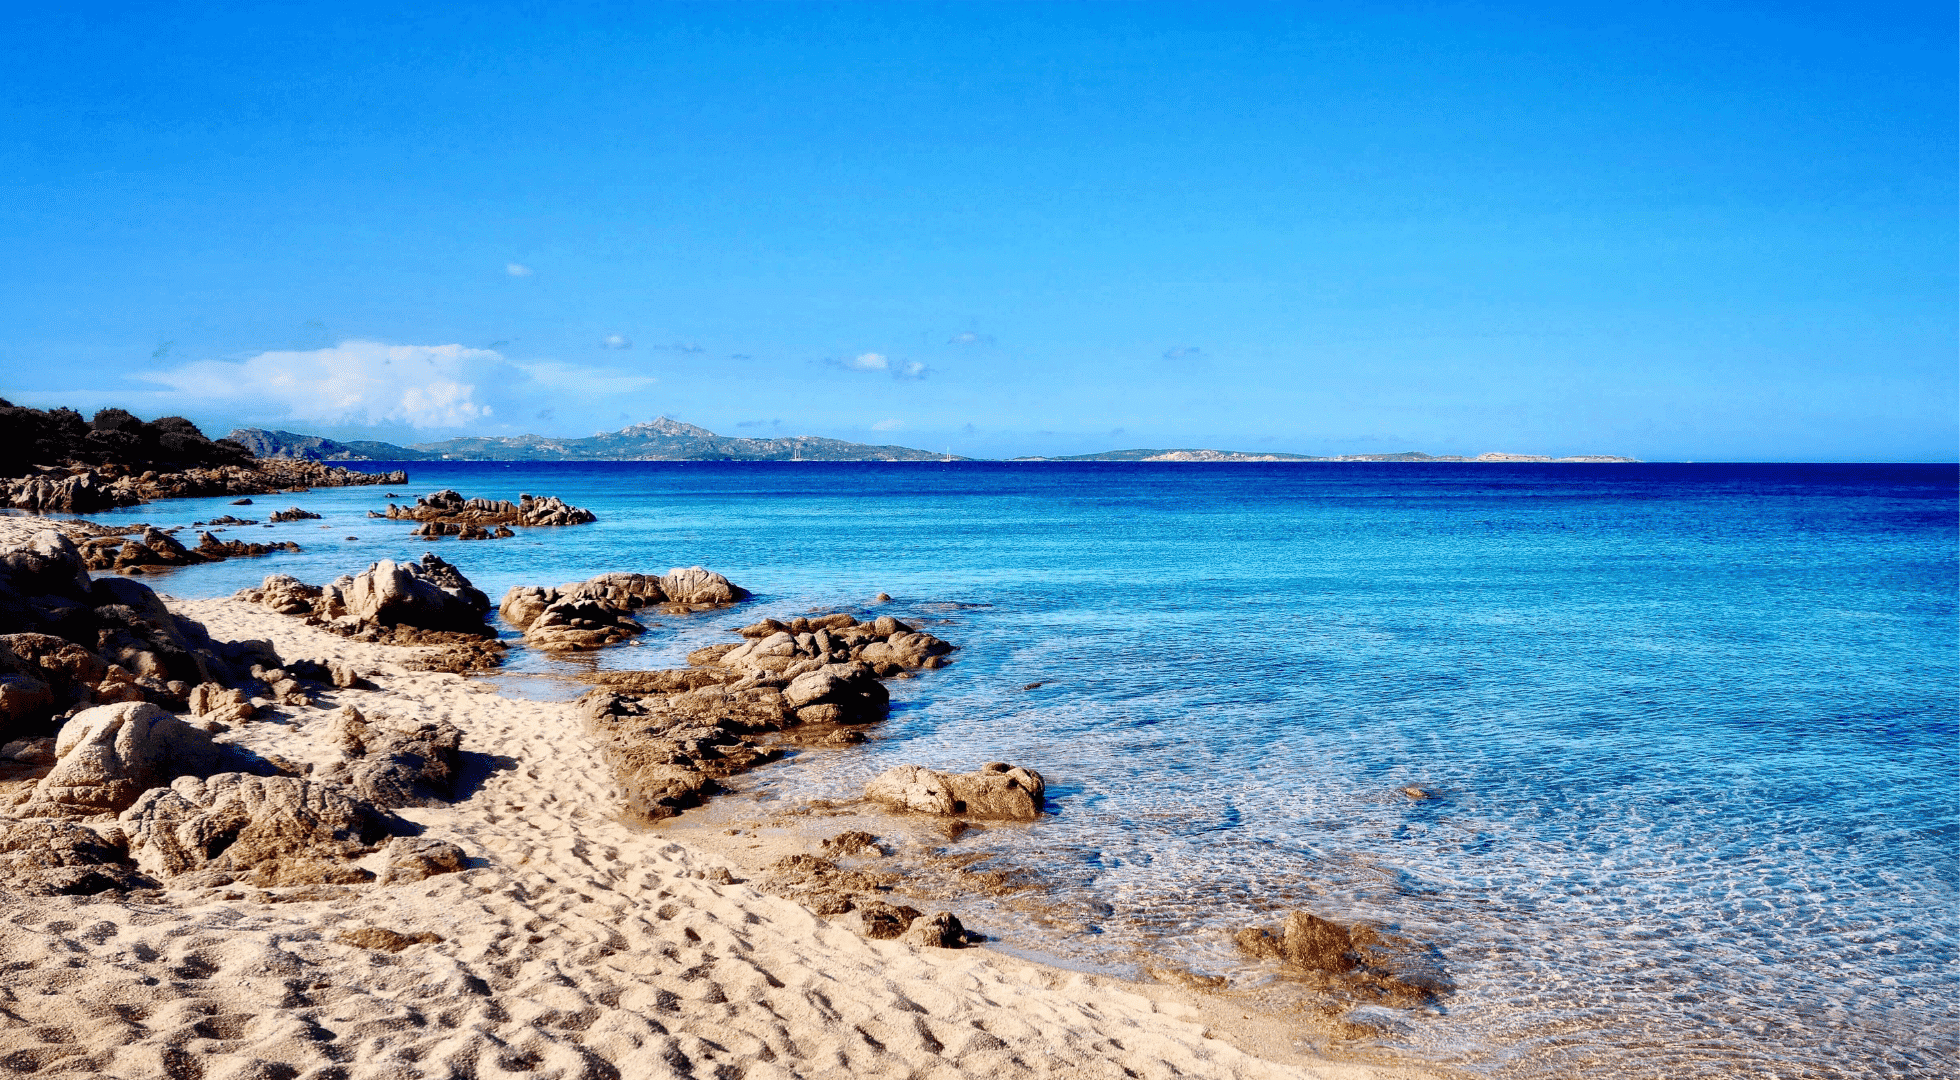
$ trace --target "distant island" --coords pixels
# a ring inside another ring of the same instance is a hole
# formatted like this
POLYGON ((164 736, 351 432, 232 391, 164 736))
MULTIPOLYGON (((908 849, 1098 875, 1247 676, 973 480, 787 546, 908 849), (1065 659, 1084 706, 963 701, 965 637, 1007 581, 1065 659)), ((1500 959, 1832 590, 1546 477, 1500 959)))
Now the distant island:
MULTIPOLYGON (((508 461, 961 461, 974 459, 893 445, 873 445, 809 436, 763 439, 720 436, 706 429, 665 417, 586 438, 570 439, 528 435, 501 437, 465 437, 407 447, 367 440, 341 442, 316 436, 256 428, 234 430, 227 438, 250 449, 258 458, 321 461, 412 461, 435 460, 508 461)), ((1556 457, 1493 452, 1474 456, 1436 456, 1415 452, 1324 457, 1205 449, 1133 449, 1063 457, 1025 457, 1010 459, 1019 462, 1477 462, 1633 463, 1638 459, 1603 455, 1556 457)))
POLYGON ((652 421, 578 440, 530 435, 503 437, 465 437, 407 447, 377 442, 337 442, 319 437, 253 428, 235 431, 228 437, 248 447, 259 457, 292 457, 326 461, 377 460, 578 461, 924 461, 969 459, 899 446, 862 444, 811 436, 759 439, 720 436, 706 429, 662 416, 652 421))

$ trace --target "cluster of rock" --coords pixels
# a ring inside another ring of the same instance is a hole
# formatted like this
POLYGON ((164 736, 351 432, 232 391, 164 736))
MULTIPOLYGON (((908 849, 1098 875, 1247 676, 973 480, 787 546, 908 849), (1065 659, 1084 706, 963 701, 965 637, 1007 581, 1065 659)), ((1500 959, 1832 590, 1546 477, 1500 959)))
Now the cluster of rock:
POLYGON ((52 529, 0 552, 0 696, 0 773, 10 805, 0 824, 0 888, 32 894, 90 894, 113 889, 251 882, 265 888, 374 881, 378 874, 351 861, 379 854, 382 880, 404 880, 463 867, 456 846, 413 837, 420 830, 391 811, 441 800, 452 794, 461 734, 449 724, 370 721, 349 707, 334 716, 326 736, 341 756, 313 773, 213 737, 253 718, 262 704, 310 704, 313 683, 363 686, 361 675, 341 663, 283 662, 267 642, 215 642, 199 623, 174 617, 145 584, 124 578, 91 579, 78 549, 52 529))
POLYGON ((439 646, 437 650, 406 662, 412 667, 460 672, 492 668, 501 663, 504 647, 486 621, 491 602, 456 567, 430 552, 418 562, 377 561, 359 574, 345 575, 324 586, 310 585, 288 575, 268 575, 258 587, 237 591, 235 599, 261 605, 351 639, 400 645, 439 646))
POLYGON ((1455 989, 1433 948, 1425 950, 1408 941, 1365 925, 1342 925, 1302 911, 1294 911, 1277 928, 1251 927, 1239 931, 1234 940, 1242 953, 1253 958, 1279 961, 1287 973, 1320 989, 1376 1003, 1404 1007, 1425 1006, 1455 989))
POLYGON ((433 537, 454 536, 463 539, 509 538, 516 535, 508 526, 564 526, 596 522, 596 516, 588 510, 571 506, 555 496, 536 496, 521 494, 518 502, 465 497, 454 490, 446 489, 418 499, 412 507, 390 503, 385 512, 368 512, 371 517, 420 522, 413 535, 433 537))
POLYGON ((523 632, 529 645, 559 651, 589 650, 616 643, 643 632, 645 628, 631 613, 652 607, 664 614, 681 614, 715 609, 745 600, 750 594, 721 575, 696 566, 672 569, 664 576, 614 572, 583 581, 556 586, 515 586, 507 592, 498 608, 506 623, 523 632))
POLYGON ((491 607, 489 599, 454 566, 429 552, 418 562, 377 561, 359 574, 345 575, 324 586, 314 586, 287 575, 267 575, 260 587, 240 590, 234 598, 268 607, 282 614, 306 617, 309 622, 350 637, 363 631, 399 628, 467 634, 480 637, 494 636, 485 619, 491 607))
POLYGON ((300 545, 289 541, 266 544, 234 540, 221 540, 208 531, 200 532, 197 548, 187 548, 168 531, 145 526, 132 537, 102 535, 85 538, 79 545, 85 565, 92 570, 112 570, 133 574, 242 557, 259 556, 276 552, 301 552, 300 545))
POLYGON ((269 647, 260 642, 226 643, 213 641, 200 624, 173 616, 147 585, 122 577, 91 579, 80 551, 67 537, 50 529, 0 553, 0 648, 0 742, 50 733, 57 719, 94 704, 147 701, 175 709, 185 708, 191 691, 201 683, 239 683, 253 666, 278 667, 269 647))
POLYGON ((744 644, 701 649, 689 656, 690 669, 599 673, 593 677, 602 686, 579 699, 586 727, 611 766, 626 815, 643 821, 669 817, 699 803, 721 779, 780 756, 781 748, 756 739, 781 733, 832 742, 861 741, 854 727, 883 720, 890 696, 879 675, 909 673, 900 663, 909 660, 918 668, 941 665, 951 646, 887 616, 868 624, 842 613, 788 624, 768 620, 740 629, 744 644), (853 651, 890 643, 897 638, 908 647, 889 650, 877 666, 851 658, 853 651), (751 648, 780 638, 790 643, 788 650, 751 648), (937 644, 922 648, 910 647, 921 636, 937 644))
MULTIPOLYGON (((967 943, 967 932, 956 915, 943 911, 928 917, 918 909, 885 899, 900 876, 893 872, 845 868, 830 858, 802 854, 783 857, 771 865, 759 888, 795 901, 828 918, 855 912, 864 935, 873 939, 896 940, 923 947, 957 948, 967 943)), ((883 850, 868 833, 850 832, 824 842, 827 853, 883 855, 883 850)))
POLYGON ((812 619, 800 617, 786 623, 769 618, 738 631, 747 641, 737 645, 711 646, 689 655, 690 664, 715 664, 740 670, 774 673, 809 670, 825 664, 851 662, 863 664, 882 677, 892 677, 910 670, 942 667, 953 646, 931 634, 920 632, 887 615, 864 624, 845 612, 812 619))
POLYGON ((0 482, 0 501, 11 508, 35 512, 86 513, 169 498, 205 497, 305 490, 311 488, 406 483, 406 472, 366 473, 304 461, 270 460, 250 464, 191 468, 180 472, 132 471, 116 465, 39 467, 30 475, 0 482))
POLYGON ((315 520, 320 519, 322 515, 294 506, 282 511, 275 511, 270 516, 270 522, 275 524, 305 520, 315 520))
POLYGON ((414 880, 464 867, 463 853, 451 843, 415 838, 419 830, 390 810, 447 798, 456 764, 457 732, 446 724, 380 732, 348 708, 333 734, 350 733, 346 760, 312 778, 212 739, 211 733, 142 701, 88 708, 63 725, 45 774, 0 823, 0 887, 30 894, 84 894, 168 884, 183 888, 244 882, 263 888, 414 880), (354 861, 385 850, 381 875, 354 861))

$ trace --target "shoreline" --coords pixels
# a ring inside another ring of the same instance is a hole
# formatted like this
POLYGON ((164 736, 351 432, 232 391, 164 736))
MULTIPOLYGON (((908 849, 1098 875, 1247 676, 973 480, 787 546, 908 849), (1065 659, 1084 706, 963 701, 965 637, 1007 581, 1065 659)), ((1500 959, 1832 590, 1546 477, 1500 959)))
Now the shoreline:
MULTIPOLYGON (((332 1075, 335 1067, 426 1061, 436 1076, 467 1060, 480 1076, 541 1069, 567 1075, 687 1075, 679 1062, 761 1075, 1123 1075, 1429 1077, 1437 1070, 1329 1060, 1298 1041, 1303 1030, 1209 995, 1048 967, 983 948, 940 950, 864 939, 785 900, 708 876, 727 865, 712 849, 620 822, 607 772, 569 704, 505 698, 477 679, 403 667, 415 648, 351 641, 235 599, 167 600, 172 612, 201 622, 218 640, 269 639, 281 655, 350 663, 366 673, 374 689, 324 689, 311 706, 279 705, 224 736, 242 747, 301 763, 321 759, 336 708, 352 704, 370 718, 444 720, 462 729, 466 766, 452 804, 396 812, 470 856, 465 870, 403 885, 172 889, 160 895, 44 898, 0 903, 0 955, 30 971, 0 991, 0 1049, 47 1066, 84 1054, 104 1072, 131 1077, 176 1073, 184 1055, 223 1073, 255 1063, 288 1062, 297 1076, 332 1075), (343 930, 388 931, 411 943, 395 953, 341 941, 343 930)), ((62 523, 13 519, 1 534, 62 523)))

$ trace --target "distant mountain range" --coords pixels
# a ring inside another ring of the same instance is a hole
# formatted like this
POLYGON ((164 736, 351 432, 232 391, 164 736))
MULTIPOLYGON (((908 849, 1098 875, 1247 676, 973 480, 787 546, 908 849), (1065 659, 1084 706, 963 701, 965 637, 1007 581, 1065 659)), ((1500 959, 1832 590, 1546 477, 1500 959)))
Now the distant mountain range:
MULTIPOLYGON (((260 458, 289 458, 319 461, 364 461, 476 460, 483 461, 936 461, 971 459, 892 445, 872 445, 808 436, 767 439, 728 437, 666 417, 578 440, 532 436, 458 438, 408 447, 367 440, 341 442, 316 436, 253 428, 234 431, 227 437, 242 444, 260 458)), ((1328 457, 1199 449, 1135 449, 1064 457, 1023 457, 1014 461, 1115 462, 1500 462, 1627 463, 1637 459, 1607 456, 1553 457, 1489 452, 1475 457, 1437 456, 1414 452, 1328 457)))
POLYGON ((367 460, 622 461, 897 461, 968 460, 960 457, 892 445, 869 445, 809 436, 757 439, 720 436, 704 428, 663 418, 587 438, 567 439, 528 435, 508 437, 466 437, 407 447, 371 441, 345 442, 266 429, 241 429, 228 436, 248 446, 258 457, 293 457, 327 461, 367 460))

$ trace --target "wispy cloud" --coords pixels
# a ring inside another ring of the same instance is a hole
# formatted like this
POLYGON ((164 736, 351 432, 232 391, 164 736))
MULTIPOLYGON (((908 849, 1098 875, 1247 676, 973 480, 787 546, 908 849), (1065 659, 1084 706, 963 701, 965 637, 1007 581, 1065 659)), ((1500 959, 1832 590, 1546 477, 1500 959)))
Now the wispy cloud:
POLYGON ((655 387, 658 378, 628 370, 546 361, 513 362, 496 351, 459 345, 396 345, 367 341, 347 341, 323 349, 267 351, 239 360, 200 360, 138 376, 161 389, 149 395, 160 409, 186 414, 217 411, 258 423, 291 422, 357 426, 402 425, 417 428, 454 428, 479 425, 496 417, 529 415, 548 420, 553 408, 614 399, 655 387))
POLYGON ((893 379, 908 380, 924 379, 932 373, 932 369, 925 363, 917 361, 895 361, 882 353, 868 352, 850 358, 825 360, 826 364, 851 371, 889 374, 893 379))
POLYGON ((506 263, 506 274, 513 277, 528 277, 533 275, 534 271, 529 266, 515 262, 506 263))
POLYGON ((678 343, 650 346, 650 348, 687 354, 700 354, 706 351, 704 347, 692 342, 688 343, 678 343))
POLYGON ((634 343, 628 338, 619 334, 610 334, 601 340, 600 345, 604 349, 620 350, 631 349, 634 343))
POLYGON ((418 346, 349 340, 331 348, 302 351, 268 351, 241 361, 199 361, 137 376, 201 404, 241 407, 276 416, 355 424, 404 423, 417 427, 454 427, 482 420, 494 412, 489 405, 478 400, 472 369, 502 361, 500 353, 457 345, 418 346))
POLYGON ((531 362, 511 365, 529 376, 530 381, 542 389, 580 394, 615 395, 648 389, 659 383, 657 378, 636 373, 551 362, 531 362))
POLYGON ((871 424, 871 430, 882 432, 897 430, 903 426, 903 421, 896 419, 886 419, 871 424))
POLYGON ((1162 355, 1163 359, 1169 361, 1187 361, 1200 359, 1206 356, 1205 352, 1200 346, 1189 345, 1174 347, 1166 350, 1162 355))
POLYGON ((983 335, 973 331, 966 331, 953 335, 946 344, 955 345, 991 345, 995 343, 995 338, 991 335, 983 335))

